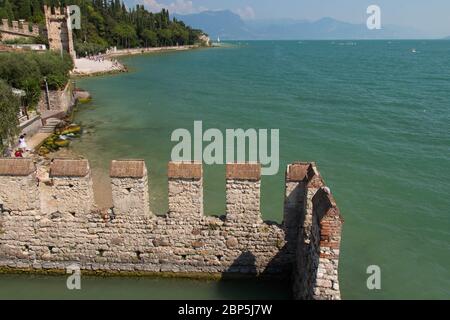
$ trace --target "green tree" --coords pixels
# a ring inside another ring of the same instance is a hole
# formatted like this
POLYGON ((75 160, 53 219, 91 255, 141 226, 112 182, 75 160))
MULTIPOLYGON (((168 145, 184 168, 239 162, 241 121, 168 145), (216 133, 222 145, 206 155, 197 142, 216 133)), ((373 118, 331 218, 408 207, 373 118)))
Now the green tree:
POLYGON ((160 44, 164 46, 171 46, 172 44, 173 32, 169 29, 162 29, 158 31, 158 35, 160 44))
POLYGON ((3 18, 7 18, 12 21, 15 18, 13 8, 9 0, 4 0, 3 5, 0 9, 0 17, 3 18))
POLYGON ((14 87, 25 90, 27 94, 26 99, 26 104, 33 105, 38 101, 40 93, 40 86, 39 82, 40 78, 40 71, 38 66, 34 59, 28 59, 28 55, 25 54, 9 53, 0 55, 0 78, 4 80, 14 87))
POLYGON ((35 105, 39 100, 44 82, 44 78, 46 78, 50 89, 61 89, 66 85, 69 78, 69 72, 73 67, 73 62, 69 55, 65 54, 62 60, 59 53, 53 52, 37 53, 30 52, 26 53, 4 53, 0 55, 0 78, 4 80, 10 85, 16 88, 26 91, 25 103, 29 106, 35 105))
POLYGON ((144 29, 144 30, 141 35, 141 36, 144 41, 145 47, 154 47, 158 45, 158 38, 157 33, 149 29, 144 29))
POLYGON ((31 1, 29 0, 18 0, 17 3, 18 10, 18 14, 19 18, 29 20, 32 14, 31 9, 31 1))
POLYGON ((61 56, 52 52, 47 52, 39 54, 31 54, 26 58, 29 60, 33 59, 38 66, 40 74, 40 83, 42 87, 44 76, 47 80, 47 82, 50 89, 60 89, 64 88, 67 83, 69 79, 69 71, 73 68, 73 64, 72 60, 68 54, 64 54, 63 59, 61 59, 61 56))
POLYGON ((14 20, 23 18, 31 22, 38 23, 44 28, 43 5, 58 6, 71 4, 80 6, 81 12, 81 29, 73 31, 75 46, 78 55, 84 55, 88 53, 96 54, 114 45, 125 48, 141 46, 154 46, 158 45, 167 46, 176 44, 183 45, 196 43, 201 32, 194 30, 182 22, 175 19, 171 20, 168 10, 164 9, 157 13, 153 13, 146 10, 143 5, 137 5, 128 10, 122 0, 12 0, 0 0, 0 17, 14 20), (156 33, 156 42, 154 35, 144 30, 150 30, 156 33))
POLYGON ((31 4, 32 12, 32 19, 29 20, 36 23, 44 22, 44 17, 42 5, 40 0, 32 0, 31 4))
POLYGON ((18 118, 17 116, 20 109, 20 102, 18 98, 13 94, 10 86, 4 81, 0 79, 0 152, 3 153, 4 149, 7 147, 8 143, 12 143, 19 132, 18 127, 18 118))
POLYGON ((172 32, 172 40, 173 44, 184 45, 189 43, 189 31, 184 28, 179 24, 173 24, 171 28, 172 32))
POLYGON ((131 43, 136 40, 136 32, 133 26, 125 23, 123 23, 116 25, 116 26, 113 31, 113 32, 118 39, 120 39, 120 42, 124 48, 129 48, 131 43))

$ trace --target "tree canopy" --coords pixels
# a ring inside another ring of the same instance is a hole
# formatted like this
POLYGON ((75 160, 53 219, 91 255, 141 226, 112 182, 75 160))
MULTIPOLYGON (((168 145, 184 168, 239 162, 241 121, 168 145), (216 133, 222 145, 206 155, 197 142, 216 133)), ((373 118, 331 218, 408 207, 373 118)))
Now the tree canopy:
POLYGON ((171 19, 168 10, 163 9, 158 13, 153 13, 146 10, 142 4, 128 9, 121 0, 73 0, 69 1, 59 0, 0 0, 0 18, 19 19, 24 19, 44 25, 43 5, 57 6, 71 4, 80 6, 81 12, 81 30, 74 30, 75 49, 80 56, 101 52, 112 46, 116 46, 120 48, 126 48, 183 45, 190 45, 196 43, 202 32, 194 29, 175 19, 171 19))
POLYGON ((24 90, 26 93, 25 103, 30 106, 35 105, 39 99, 41 90, 46 80, 50 89, 61 89, 66 85, 69 79, 69 71, 73 69, 73 64, 72 60, 68 54, 62 56, 58 53, 52 52, 36 53, 32 52, 16 53, 4 53, 0 54, 0 77, 10 85, 16 88, 24 90))
POLYGON ((10 141, 11 144, 18 133, 18 119, 17 115, 19 111, 20 107, 20 103, 18 98, 12 93, 12 89, 4 80, 0 80, 0 144, 0 153, 3 153, 4 149, 10 141))

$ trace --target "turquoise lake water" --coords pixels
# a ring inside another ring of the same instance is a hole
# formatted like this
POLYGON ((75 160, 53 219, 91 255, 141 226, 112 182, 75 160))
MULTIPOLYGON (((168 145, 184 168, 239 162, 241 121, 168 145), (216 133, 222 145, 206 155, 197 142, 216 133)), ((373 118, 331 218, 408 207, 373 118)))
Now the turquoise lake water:
MULTIPOLYGON (((171 132, 178 127, 192 130, 194 120, 203 120, 203 128, 263 128, 280 130, 280 169, 278 175, 262 177, 262 211, 265 219, 281 221, 283 208, 284 172, 286 164, 298 160, 316 162, 326 182, 331 189, 345 219, 340 258, 340 283, 343 299, 433 298, 450 299, 450 41, 332 41, 274 42, 234 42, 230 47, 123 58, 132 71, 126 74, 78 80, 77 85, 90 91, 94 98, 92 103, 80 107, 75 120, 81 122, 88 132, 74 146, 75 150, 87 156, 98 175, 106 175, 110 160, 122 158, 144 158, 149 169, 152 210, 160 215, 167 210, 167 188, 166 169, 174 143, 170 141, 171 132), (381 269, 381 290, 369 291, 366 285, 366 268, 377 264, 381 269)), ((224 166, 205 166, 205 210, 207 214, 223 214, 225 210, 225 173, 224 166)), ((217 294, 217 283, 161 280, 156 288, 148 281, 148 290, 158 290, 167 281, 167 288, 174 286, 186 293, 168 296, 189 298, 192 292, 201 297, 231 297, 217 294)), ((128 286, 142 292, 136 280, 129 280, 128 286)), ((108 287, 105 279, 94 279, 99 287, 108 287)), ((123 291, 118 279, 117 283, 108 290, 123 291)), ((239 298, 242 293, 242 288, 236 286, 233 292, 239 298)), ((284 291, 273 284, 280 297, 284 291)), ((258 290, 249 289, 248 296, 254 295, 258 290)))
POLYGON ((235 280, 213 281, 178 279, 145 278, 134 277, 130 278, 114 277, 107 277, 103 278, 82 276, 80 290, 68 290, 66 286, 66 277, 56 276, 0 275, 0 299, 123 299, 182 300, 186 299, 193 300, 200 300, 237 299, 241 300, 252 299, 264 299, 282 300, 291 298, 288 284, 264 281, 239 281, 235 280))

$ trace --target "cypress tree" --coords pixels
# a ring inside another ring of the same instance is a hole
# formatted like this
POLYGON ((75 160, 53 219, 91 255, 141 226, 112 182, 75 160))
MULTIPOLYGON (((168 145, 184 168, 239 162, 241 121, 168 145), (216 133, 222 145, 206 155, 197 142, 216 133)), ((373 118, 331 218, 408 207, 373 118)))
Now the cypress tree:
POLYGON ((29 0, 19 0, 18 5, 18 17, 20 18, 29 20, 32 14, 31 11, 31 1, 29 0))
POLYGON ((3 4, 3 7, 1 11, 0 9, 1 14, 1 18, 7 18, 11 21, 15 19, 13 8, 9 0, 5 0, 3 4))

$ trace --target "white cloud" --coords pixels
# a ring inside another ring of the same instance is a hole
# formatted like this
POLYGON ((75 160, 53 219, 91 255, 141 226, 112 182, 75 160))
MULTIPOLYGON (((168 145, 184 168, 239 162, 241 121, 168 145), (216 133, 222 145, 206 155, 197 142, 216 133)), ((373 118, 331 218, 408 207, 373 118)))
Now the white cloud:
POLYGON ((163 8, 161 4, 154 0, 145 0, 144 3, 145 7, 150 11, 154 12, 158 12, 163 8))
POLYGON ((187 14, 195 13, 207 10, 203 7, 195 7, 192 1, 188 0, 177 0, 169 4, 160 3, 156 0, 144 0, 144 3, 147 9, 153 12, 160 12, 163 8, 168 9, 170 13, 187 14))
POLYGON ((237 9, 236 12, 243 20, 250 20, 255 19, 255 13, 254 9, 250 6, 246 6, 246 7, 237 9))

